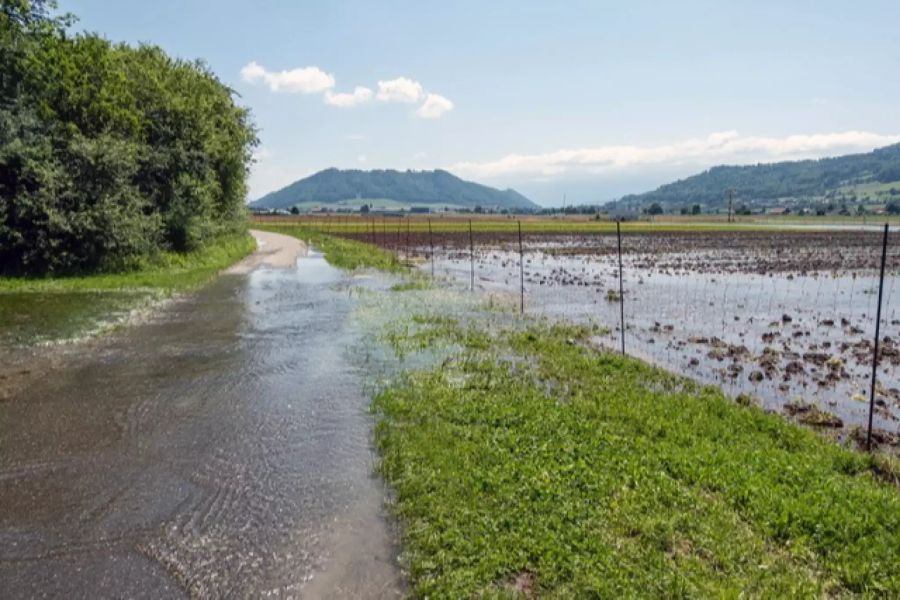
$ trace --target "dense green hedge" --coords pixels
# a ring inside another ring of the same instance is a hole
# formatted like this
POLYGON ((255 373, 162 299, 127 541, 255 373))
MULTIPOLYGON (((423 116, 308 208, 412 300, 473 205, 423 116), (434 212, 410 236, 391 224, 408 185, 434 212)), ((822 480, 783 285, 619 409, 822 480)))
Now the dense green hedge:
POLYGON ((54 4, 43 0, 0 0, 0 274, 60 274, 123 270, 141 265, 145 260, 161 250, 189 251, 219 236, 245 227, 246 176, 256 136, 247 110, 235 104, 233 94, 204 64, 173 59, 157 47, 114 44, 93 34, 68 34, 69 17, 53 17, 54 4))

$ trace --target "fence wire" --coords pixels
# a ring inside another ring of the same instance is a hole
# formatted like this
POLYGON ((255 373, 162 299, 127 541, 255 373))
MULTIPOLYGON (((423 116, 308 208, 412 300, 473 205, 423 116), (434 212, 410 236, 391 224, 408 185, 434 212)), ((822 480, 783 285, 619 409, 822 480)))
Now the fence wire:
MULTIPOLYGON (((666 230, 622 223, 622 295, 619 291, 618 237, 613 226, 583 232, 545 231, 533 223, 523 222, 521 257, 516 220, 496 222, 395 217, 306 217, 298 220, 309 227, 383 247, 445 285, 505 298, 528 313, 550 319, 605 326, 608 330, 596 340, 611 350, 620 350, 621 301, 624 305, 625 353, 702 382, 718 385, 732 395, 752 398, 767 410, 778 411, 859 440, 867 427, 883 232, 874 228, 716 230, 712 228, 666 230)), ((900 231, 889 231, 887 247, 873 417, 875 444, 897 446, 900 394, 900 231)))

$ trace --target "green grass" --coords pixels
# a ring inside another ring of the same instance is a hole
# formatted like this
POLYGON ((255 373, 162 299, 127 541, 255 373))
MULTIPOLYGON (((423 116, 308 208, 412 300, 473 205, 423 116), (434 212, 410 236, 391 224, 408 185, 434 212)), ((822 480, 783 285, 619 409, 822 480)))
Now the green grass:
POLYGON ((637 361, 588 348, 585 328, 535 326, 523 331, 460 328, 453 320, 418 319, 404 350, 446 338, 464 349, 438 367, 414 373, 380 393, 373 404, 379 417, 376 433, 384 477, 396 492, 395 510, 403 528, 404 555, 414 596, 435 598, 504 597, 532 593, 544 597, 808 597, 854 595, 898 597, 900 587, 900 491, 880 479, 885 465, 866 455, 845 449, 777 416, 735 404, 714 388, 700 386, 637 361))
POLYGON ((222 270, 249 254, 255 249, 255 242, 250 235, 242 234, 223 237, 197 251, 186 253, 164 252, 145 267, 131 272, 70 277, 18 278, 0 278, 0 293, 101 291, 117 290, 160 290, 168 292, 175 292, 194 288, 208 281, 222 270))
POLYGON ((890 192, 892 189, 896 190, 900 190, 900 182, 895 181, 886 183, 878 182, 869 182, 845 186, 838 188, 837 191, 844 194, 854 194, 859 198, 863 198, 872 201, 877 201, 884 202, 892 200, 900 200, 898 196, 891 196, 890 192))
POLYGON ((252 226, 256 229, 293 236, 310 244, 323 253, 327 261, 335 267, 349 270, 364 269, 376 269, 392 273, 408 272, 408 270, 394 254, 368 244, 333 236, 306 226, 290 224, 264 224, 256 223, 252 226))

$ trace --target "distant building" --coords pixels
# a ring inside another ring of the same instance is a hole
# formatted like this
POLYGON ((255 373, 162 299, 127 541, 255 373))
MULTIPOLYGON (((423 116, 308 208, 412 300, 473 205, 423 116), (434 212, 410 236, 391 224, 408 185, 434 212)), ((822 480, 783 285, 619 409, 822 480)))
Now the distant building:
POLYGON ((410 210, 411 213, 418 214, 426 214, 431 212, 430 207, 424 206, 413 206, 410 210))

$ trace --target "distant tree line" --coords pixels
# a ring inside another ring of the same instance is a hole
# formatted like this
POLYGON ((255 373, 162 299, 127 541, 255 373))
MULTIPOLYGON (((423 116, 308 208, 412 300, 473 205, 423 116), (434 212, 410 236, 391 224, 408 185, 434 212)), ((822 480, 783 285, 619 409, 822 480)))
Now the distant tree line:
POLYGON ((121 270, 138 266, 162 250, 188 251, 202 246, 222 234, 245 229, 246 178, 256 137, 247 109, 235 105, 233 94, 203 63, 172 59, 156 46, 114 44, 94 34, 68 34, 72 16, 56 16, 53 0, 0 0, 0 274, 61 274, 121 270))
POLYGON ((642 194, 625 196, 614 205, 619 207, 644 208, 656 203, 668 211, 698 204, 708 208, 723 208, 728 205, 724 190, 735 189, 741 197, 757 203, 767 204, 786 198, 835 196, 839 187, 869 182, 889 183, 900 180, 900 143, 867 153, 815 160, 794 161, 746 166, 717 166, 701 173, 660 187, 656 190, 642 194))

